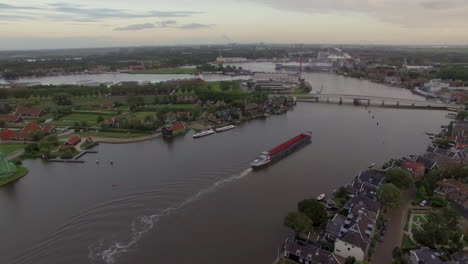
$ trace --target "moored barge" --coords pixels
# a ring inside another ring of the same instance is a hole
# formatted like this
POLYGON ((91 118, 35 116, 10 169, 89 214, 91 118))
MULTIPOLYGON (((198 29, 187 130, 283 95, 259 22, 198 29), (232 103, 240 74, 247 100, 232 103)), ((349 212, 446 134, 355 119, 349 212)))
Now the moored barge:
POLYGON ((291 139, 283 143, 268 151, 265 151, 260 154, 260 156, 250 163, 250 166, 255 169, 261 168, 268 165, 273 162, 287 155, 301 147, 311 142, 311 131, 306 133, 302 133, 291 139))

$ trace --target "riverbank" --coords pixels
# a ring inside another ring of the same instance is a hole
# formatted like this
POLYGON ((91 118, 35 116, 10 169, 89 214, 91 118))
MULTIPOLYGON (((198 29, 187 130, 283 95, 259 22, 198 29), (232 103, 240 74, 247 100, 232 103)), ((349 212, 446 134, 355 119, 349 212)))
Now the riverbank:
POLYGON ((15 181, 23 177, 28 174, 29 170, 26 168, 22 167, 18 167, 17 170, 12 176, 4 178, 0 178, 0 187, 15 181))

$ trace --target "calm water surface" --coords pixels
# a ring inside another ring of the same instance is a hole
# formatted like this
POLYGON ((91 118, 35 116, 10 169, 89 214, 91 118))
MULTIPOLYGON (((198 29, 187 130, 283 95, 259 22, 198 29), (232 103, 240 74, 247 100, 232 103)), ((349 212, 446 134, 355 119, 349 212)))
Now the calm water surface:
MULTIPOLYGON (((389 159, 424 151, 429 142, 425 132, 438 132, 440 125, 446 124, 445 112, 439 111, 372 108, 370 115, 364 108, 346 105, 299 103, 293 111, 264 120, 250 121, 233 130, 195 140, 189 134, 169 141, 161 139, 126 145, 100 144, 98 154, 85 156, 85 164, 51 164, 36 160, 23 163, 31 170, 29 174, 15 183, 0 189, 0 263, 142 263, 270 263, 276 256, 278 246, 289 233, 282 225, 283 218, 288 211, 294 210, 298 201, 324 192, 328 193, 351 180, 354 176, 371 163, 381 164, 389 159), (305 130, 313 130, 312 143, 264 170, 252 172, 247 164, 260 153, 286 140, 305 130), (95 162, 96 158, 102 161, 98 166, 95 162), (112 158, 114 165, 108 163, 112 158)), ((330 89, 359 91, 364 82, 328 74, 310 74, 308 78, 324 79, 330 89)), ((370 85, 375 93, 393 93, 403 97, 407 91, 396 88, 370 85)))

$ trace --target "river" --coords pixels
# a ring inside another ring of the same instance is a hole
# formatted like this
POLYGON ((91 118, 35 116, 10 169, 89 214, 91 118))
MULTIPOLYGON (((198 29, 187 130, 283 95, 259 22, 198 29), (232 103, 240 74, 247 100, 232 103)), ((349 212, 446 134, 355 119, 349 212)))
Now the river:
MULTIPOLYGON (((430 141, 424 132, 436 132, 448 122, 443 111, 371 108, 371 115, 362 107, 347 105, 300 103, 291 112, 262 120, 255 120, 239 125, 236 129, 195 140, 191 136, 193 132, 171 140, 157 139, 151 141, 122 145, 102 144, 96 148, 100 153, 85 156, 86 164, 51 164, 37 160, 23 162, 31 172, 16 183, 0 188, 0 246, 0 263, 32 263, 36 264, 65 263, 142 263, 271 263, 276 256, 278 247, 289 232, 282 224, 284 216, 295 208, 298 201, 305 198, 314 197, 323 192, 328 193, 351 180, 371 163, 380 165, 389 159, 424 151, 430 141), (305 129, 313 131, 312 143, 264 170, 251 171, 248 165, 258 154, 294 136, 305 129)), ((363 81, 327 74, 309 73, 306 77, 337 91, 362 91, 367 84, 373 93, 384 96, 388 93, 404 98, 408 95, 406 90, 392 87, 382 87, 363 81)))

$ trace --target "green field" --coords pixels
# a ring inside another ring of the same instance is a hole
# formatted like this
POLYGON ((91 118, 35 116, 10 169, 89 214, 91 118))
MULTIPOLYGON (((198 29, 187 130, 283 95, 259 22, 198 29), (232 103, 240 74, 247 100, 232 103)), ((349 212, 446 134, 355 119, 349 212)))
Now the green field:
POLYGON ((161 109, 166 109, 174 111, 186 111, 191 110, 196 108, 196 106, 191 104, 169 104, 165 105, 163 104, 160 104, 156 105, 152 105, 142 108, 144 109, 148 111, 148 110, 157 111, 161 109))
POLYGON ((132 74, 193 74, 199 72, 199 70, 195 68, 163 68, 159 69, 155 69, 139 70, 130 71, 129 73, 132 74))
POLYGON ((87 125, 90 126, 94 125, 97 123, 97 119, 100 114, 104 119, 104 120, 112 116, 108 114, 101 114, 81 113, 74 113, 69 115, 68 115, 61 118, 62 119, 51 121, 53 122, 47 123, 49 124, 57 126, 72 126, 77 122, 87 122, 87 125))
POLYGON ((20 149, 24 148, 26 145, 27 144, 13 143, 4 143, 0 144, 0 152, 1 152, 6 156, 7 156, 11 153, 20 149))
POLYGON ((17 171, 12 176, 4 178, 0 178, 0 186, 2 186, 14 181, 24 176, 28 173, 28 170, 26 168, 22 167, 18 167, 17 171))
POLYGON ((155 116, 155 112, 136 112, 127 115, 125 116, 129 119, 138 119, 142 120, 148 116, 153 117, 155 116))
POLYGON ((60 137, 61 138, 69 138, 73 136, 78 134, 82 137, 86 137, 90 136, 92 137, 113 138, 119 138, 126 139, 142 137, 151 135, 153 133, 147 133, 143 132, 135 133, 115 132, 95 132, 90 131, 86 132, 74 133, 72 134, 60 137))

